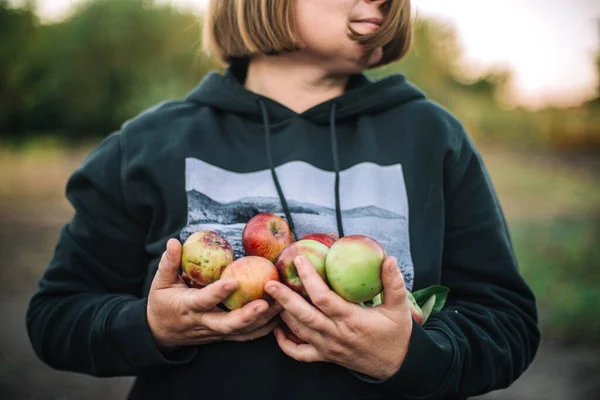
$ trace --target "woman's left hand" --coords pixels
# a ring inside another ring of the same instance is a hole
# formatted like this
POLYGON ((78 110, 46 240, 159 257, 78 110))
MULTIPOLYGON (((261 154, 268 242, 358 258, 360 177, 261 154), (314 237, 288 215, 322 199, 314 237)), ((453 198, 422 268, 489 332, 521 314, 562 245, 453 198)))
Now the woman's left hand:
POLYGON ((280 316, 292 332, 307 343, 299 345, 287 338, 280 327, 275 328, 274 332, 279 346, 287 355, 301 362, 331 362, 377 379, 384 379, 393 375, 400 367, 407 352, 413 323, 406 293, 405 283, 395 258, 387 256, 382 267, 382 279, 384 291, 384 302, 375 308, 365 308, 346 301, 330 289, 318 274, 307 258, 299 256, 295 261, 298 273, 313 305, 308 302, 301 296, 280 282, 271 281, 266 284, 265 290, 285 308, 280 316))

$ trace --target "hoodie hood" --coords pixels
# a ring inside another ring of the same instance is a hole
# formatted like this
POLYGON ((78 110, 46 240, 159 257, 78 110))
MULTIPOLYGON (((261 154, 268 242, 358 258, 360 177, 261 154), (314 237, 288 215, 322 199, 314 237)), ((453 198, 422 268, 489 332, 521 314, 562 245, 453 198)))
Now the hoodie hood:
POLYGON ((351 75, 348 83, 346 92, 342 95, 319 104, 299 114, 283 105, 267 97, 249 91, 242 85, 245 81, 247 70, 247 62, 238 62, 228 68, 223 75, 213 72, 207 75, 196 89, 189 94, 186 100, 205 106, 209 106, 222 111, 237 114, 251 120, 263 120, 259 100, 263 102, 268 112, 271 122, 275 123, 292 118, 301 117, 315 124, 329 123, 332 103, 336 104, 336 119, 342 119, 354 116, 381 112, 408 102, 425 98, 424 94, 408 82, 402 74, 396 74, 377 81, 373 81, 363 74, 351 75))

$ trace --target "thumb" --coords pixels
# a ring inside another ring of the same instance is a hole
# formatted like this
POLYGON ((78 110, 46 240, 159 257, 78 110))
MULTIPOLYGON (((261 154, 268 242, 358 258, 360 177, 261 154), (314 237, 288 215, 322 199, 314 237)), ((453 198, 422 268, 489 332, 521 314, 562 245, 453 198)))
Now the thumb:
POLYGON ((181 263, 182 244, 177 239, 170 239, 167 243, 166 250, 163 254, 159 263, 158 269, 154 278, 152 285, 152 289, 157 290, 167 288, 179 282, 179 271, 181 263))
POLYGON ((406 300, 407 294, 404 278, 398 266, 397 261, 394 257, 386 257, 382 266, 382 280, 384 292, 382 308, 390 310, 398 310, 406 300))

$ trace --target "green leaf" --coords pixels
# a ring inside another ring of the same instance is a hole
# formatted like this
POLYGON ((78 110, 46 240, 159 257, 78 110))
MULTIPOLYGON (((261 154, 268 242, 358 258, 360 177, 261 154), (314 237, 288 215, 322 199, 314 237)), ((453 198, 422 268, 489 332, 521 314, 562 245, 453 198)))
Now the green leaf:
POLYGON ((432 313, 434 305, 435 305, 437 296, 434 293, 425 303, 421 308, 423 315, 423 319, 422 324, 425 324, 429 317, 432 313))
POLYGON ((417 291, 412 293, 418 305, 422 308, 428 301, 434 295, 435 302, 431 310, 431 313, 439 312, 443 309, 449 293, 449 288, 445 286, 439 285, 433 285, 426 288, 417 291))
POLYGON ((416 311, 422 312, 421 308, 417 302, 413 295, 414 294, 409 291, 407 291, 407 297, 411 306, 415 308, 416 311))
POLYGON ((383 301, 383 292, 380 293, 372 299, 373 308, 374 307, 381 305, 383 301))
POLYGON ((370 308, 375 307, 383 303, 383 292, 382 292, 378 294, 378 295, 371 299, 364 302, 359 303, 360 306, 364 308, 370 308))

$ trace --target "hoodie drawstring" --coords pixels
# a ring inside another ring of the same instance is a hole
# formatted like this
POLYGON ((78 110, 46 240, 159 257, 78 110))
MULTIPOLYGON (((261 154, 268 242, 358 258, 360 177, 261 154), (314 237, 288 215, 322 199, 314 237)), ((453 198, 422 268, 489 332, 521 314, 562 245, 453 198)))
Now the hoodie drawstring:
MULTIPOLYGON (((298 238, 290 211, 286 200, 280 185, 273 161, 272 153, 270 124, 268 112, 263 100, 258 101, 260 106, 263 120, 265 138, 265 142, 267 157, 273 181, 275 185, 285 215, 289 226, 297 242, 298 238)), ((330 112, 330 127, 331 147, 335 173, 335 186, 334 190, 335 196, 335 205, 336 219, 339 238, 344 237, 339 192, 340 181, 339 176, 340 171, 338 154, 337 149, 337 137, 335 127, 335 113, 337 104, 333 102, 330 112)))
POLYGON ((338 234, 340 238, 344 237, 342 218, 340 204, 340 196, 339 192, 340 180, 340 172, 339 159, 337 147, 337 140, 335 120, 335 115, 337 104, 333 102, 330 112, 330 128, 331 148, 335 174, 335 185, 334 189, 335 197, 335 205, 336 219, 338 231, 338 234))
POLYGON ((295 228, 288 205, 282 190, 275 170, 272 157, 270 124, 267 110, 263 101, 259 99, 259 102, 261 109, 263 120, 265 136, 266 151, 270 169, 272 177, 286 217, 289 226, 293 234, 295 240, 297 241, 298 237, 296 233, 295 228))

